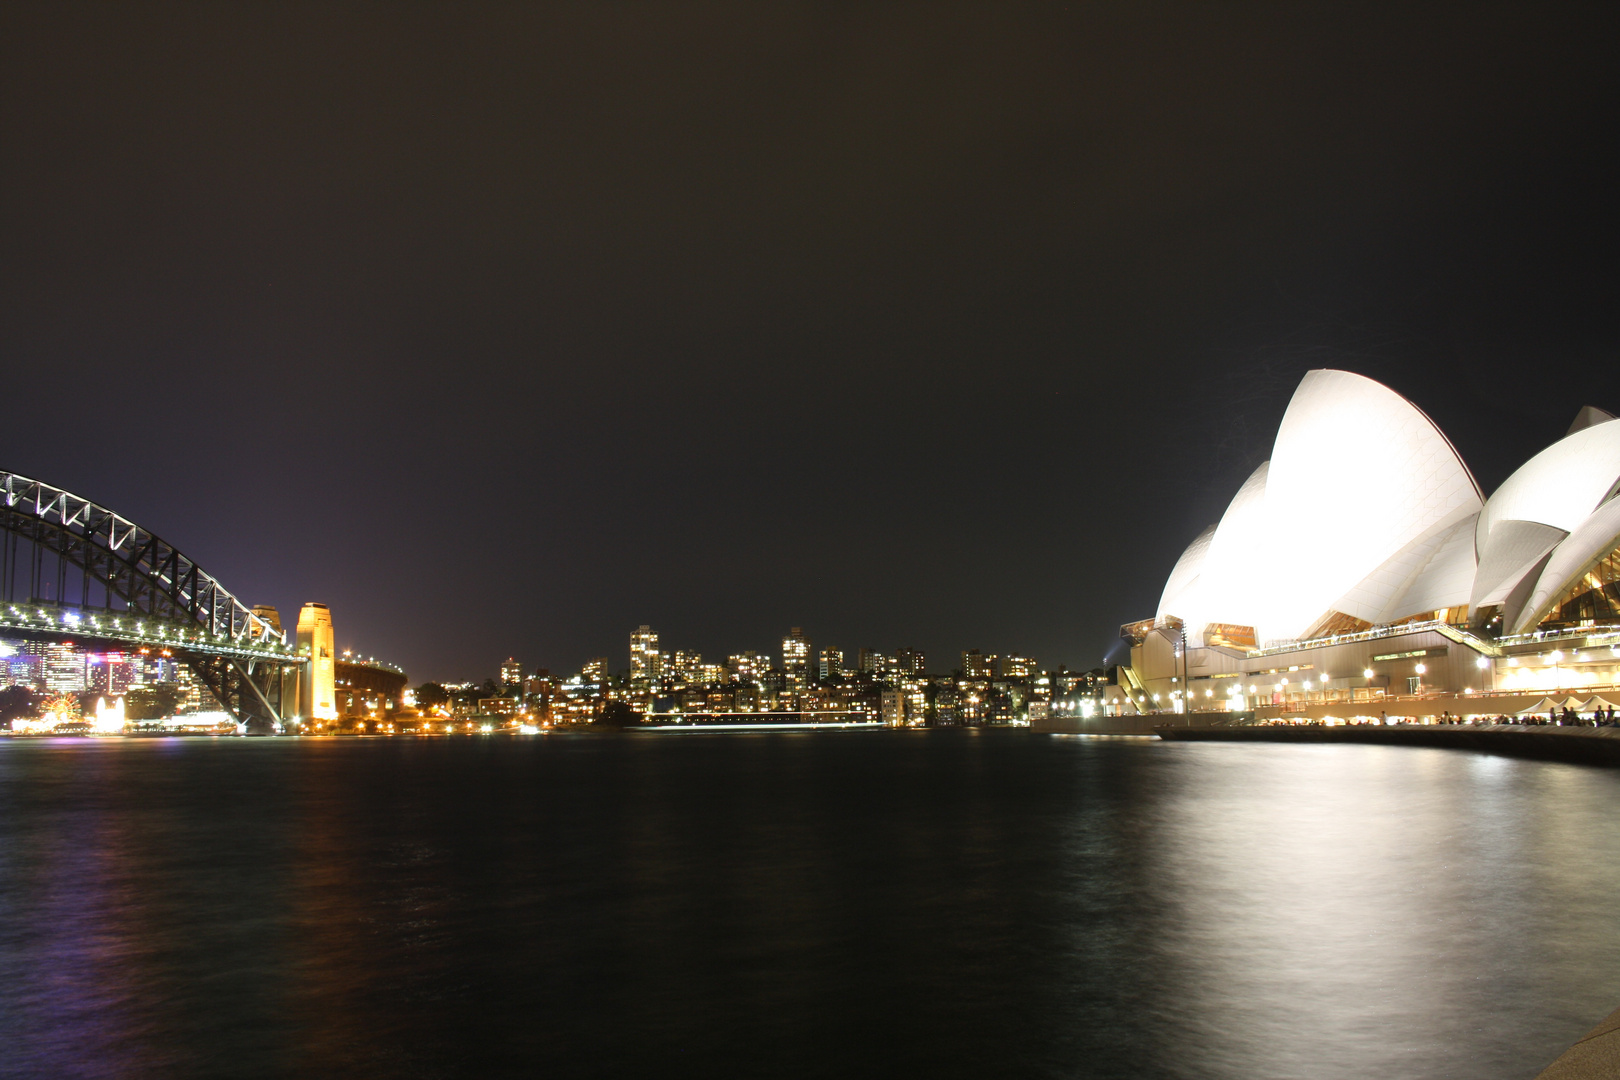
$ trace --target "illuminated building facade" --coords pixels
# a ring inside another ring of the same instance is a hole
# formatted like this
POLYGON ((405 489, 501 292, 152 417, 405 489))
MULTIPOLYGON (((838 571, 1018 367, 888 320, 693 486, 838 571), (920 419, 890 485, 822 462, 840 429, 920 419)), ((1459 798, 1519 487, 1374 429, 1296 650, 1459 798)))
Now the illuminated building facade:
POLYGON ((42 657, 42 671, 43 689, 53 693, 78 693, 86 690, 87 667, 86 656, 70 643, 44 642, 28 642, 23 648, 42 657))
POLYGON ((118 695, 126 692, 135 680, 135 666, 123 652, 89 653, 86 658, 87 666, 87 690, 98 693, 118 695))
POLYGON ((1243 483, 1219 521, 1194 538, 1169 574, 1155 616, 1121 628, 1132 652, 1110 695, 1120 712, 1257 711, 1261 715, 1489 713, 1515 711, 1516 696, 1620 687, 1620 435, 1620 420, 1594 407, 1583 408, 1566 434, 1520 467, 1487 499, 1445 434, 1413 404, 1381 384, 1348 372, 1316 369, 1305 376, 1287 408, 1269 459, 1243 483), (1352 511, 1344 508, 1345 492, 1361 492, 1352 511))
POLYGON ((500 666, 499 671, 500 681, 503 687, 521 686, 523 682, 522 664, 514 658, 508 657, 500 666))
POLYGON ((762 675, 770 670, 769 656, 750 650, 729 656, 727 662, 730 681, 746 683, 756 683, 762 675))
POLYGON ((785 691, 794 702, 810 687, 810 643, 800 627, 792 627, 782 642, 783 669, 786 684, 785 691))
POLYGON ((705 677, 705 667, 700 653, 681 650, 676 650, 671 653, 667 664, 669 677, 680 683, 689 685, 709 681, 705 677))
POLYGON ((645 686, 658 681, 663 675, 663 656, 659 648, 659 635, 648 625, 643 624, 630 634, 630 677, 633 684, 645 686))
POLYGON ((998 658, 995 667, 997 676, 1007 678, 1021 678, 1036 674, 1038 670, 1038 663, 1032 658, 1009 654, 998 658))

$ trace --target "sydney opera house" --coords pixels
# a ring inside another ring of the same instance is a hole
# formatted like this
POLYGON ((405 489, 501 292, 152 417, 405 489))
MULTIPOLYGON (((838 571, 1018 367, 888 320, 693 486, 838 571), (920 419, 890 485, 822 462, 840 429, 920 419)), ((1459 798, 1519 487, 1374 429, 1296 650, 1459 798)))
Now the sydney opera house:
POLYGON ((1313 370, 1304 377, 1286 410, 1270 456, 1242 485, 1220 519, 1194 539, 1171 570, 1154 617, 1122 627, 1132 658, 1120 667, 1107 710, 1114 715, 1219 712, 1330 720, 1370 716, 1501 715, 1569 705, 1586 713, 1620 699, 1620 486, 1620 421, 1598 408, 1583 407, 1565 436, 1530 459, 1487 498, 1445 434, 1415 405, 1376 381, 1341 370, 1313 370))

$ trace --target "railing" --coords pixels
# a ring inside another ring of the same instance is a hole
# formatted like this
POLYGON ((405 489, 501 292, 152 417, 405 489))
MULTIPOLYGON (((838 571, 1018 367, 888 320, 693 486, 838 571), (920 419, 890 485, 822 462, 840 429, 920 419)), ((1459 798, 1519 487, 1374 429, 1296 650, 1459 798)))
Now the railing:
POLYGON ((1620 626, 1609 625, 1571 628, 1553 631, 1543 631, 1486 639, 1443 620, 1426 621, 1378 627, 1365 631, 1294 641, 1269 643, 1263 648, 1247 651, 1247 657, 1259 657, 1301 651, 1324 646, 1377 640, 1420 632, 1434 632, 1487 656, 1502 657, 1506 647, 1523 644, 1557 643, 1582 638, 1593 644, 1600 644, 1607 640, 1620 644, 1620 626))
POLYGON ((0 606, 0 635, 6 630, 92 638, 254 659, 275 659, 290 663, 302 663, 308 658, 293 646, 277 638, 250 638, 209 632, 196 623, 183 623, 144 616, 86 612, 79 609, 36 603, 0 606))
POLYGON ((386 670, 402 675, 406 674, 403 668, 398 665, 383 661, 378 661, 373 658, 359 658, 348 656, 339 656, 338 661, 345 664, 381 670, 386 670))
MULTIPOLYGON (((1345 691, 1329 691, 1328 696, 1316 691, 1306 698, 1292 697, 1284 702, 1257 701, 1252 708, 1274 709, 1286 713, 1303 711, 1314 706, 1348 704, 1391 704, 1451 700, 1478 700, 1515 697, 1520 698, 1559 697, 1579 699, 1604 694, 1620 695, 1620 684, 1611 683, 1586 686, 1533 689, 1504 689, 1457 691, 1428 691, 1416 694, 1398 694, 1380 693, 1376 697, 1344 697, 1345 691)), ((1349 693, 1356 694, 1366 692, 1352 687, 1349 693)))
POLYGON ((1496 639, 1497 646, 1504 646, 1565 641, 1575 638, 1584 638, 1593 644, 1601 643, 1601 639, 1612 639, 1620 641, 1620 627, 1610 625, 1593 627, 1579 627, 1556 631, 1539 631, 1523 634, 1507 636, 1496 639))
POLYGON ((1448 638, 1459 632, 1442 620, 1429 620, 1424 622, 1401 624, 1374 628, 1369 630, 1294 641, 1268 643, 1265 647, 1248 651, 1247 655, 1251 657, 1274 655, 1321 647, 1325 645, 1344 644, 1376 640, 1413 633, 1432 631, 1447 633, 1448 638))

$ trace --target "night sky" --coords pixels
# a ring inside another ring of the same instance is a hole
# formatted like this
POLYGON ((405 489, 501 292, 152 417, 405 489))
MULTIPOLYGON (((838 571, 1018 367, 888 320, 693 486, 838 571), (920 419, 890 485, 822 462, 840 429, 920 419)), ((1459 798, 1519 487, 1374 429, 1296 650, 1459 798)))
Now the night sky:
MULTIPOLYGON (((599 654, 625 668, 628 631, 651 622, 669 648, 778 651, 784 630, 802 625, 816 646, 924 648, 938 671, 969 647, 1088 667, 1100 662, 1122 621, 1151 615, 1172 561, 1264 457, 1293 385, 1309 367, 1340 366, 1385 381, 1431 414, 1490 491, 1590 403, 1620 412, 1619 6, 1242 4, 815 4, 365 5, 0 6, 0 339, 5 399, 0 464, 102 502, 179 545, 247 603, 330 603, 340 645, 402 663, 415 681, 490 676, 505 655, 564 672, 599 654)), ((1378 507, 1373 489, 1335 493, 1349 514, 1378 507)), ((1322 432, 1354 454, 1357 431, 1322 432)))

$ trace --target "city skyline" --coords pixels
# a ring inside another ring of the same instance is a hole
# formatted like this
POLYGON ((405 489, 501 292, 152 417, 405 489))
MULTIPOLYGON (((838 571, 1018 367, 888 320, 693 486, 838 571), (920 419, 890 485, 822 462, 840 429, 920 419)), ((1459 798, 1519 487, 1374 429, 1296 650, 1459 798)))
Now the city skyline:
MULTIPOLYGON (((663 634, 645 622, 629 632, 629 645, 624 666, 618 666, 615 656, 592 656, 576 667, 601 661, 608 663, 608 671, 632 681, 653 681, 672 672, 689 678, 699 669, 737 668, 739 663, 787 673, 797 669, 822 678, 837 674, 873 671, 889 660, 908 671, 927 672, 927 652, 907 646, 886 652, 869 644, 850 650, 811 639, 802 627, 793 626, 781 638, 781 651, 740 649, 717 655, 707 664, 701 650, 663 647, 663 634), (780 658, 780 663, 772 664, 773 655, 780 658)), ((1009 673, 1028 676, 1040 666, 1035 659, 1018 652, 987 652, 974 647, 949 654, 952 663, 931 673, 943 674, 958 669, 969 677, 986 677, 1001 673, 1001 665, 1009 665, 1009 673)), ((560 671, 573 669, 513 655, 495 665, 498 683, 511 683, 508 672, 560 671)), ((422 679, 443 684, 473 685, 482 680, 469 675, 461 679, 422 679)), ((1067 661, 1058 661, 1049 666, 1069 668, 1067 661)))
POLYGON ((644 623, 628 633, 627 667, 615 668, 612 657, 594 657, 573 673, 526 664, 512 656, 499 663, 500 678, 446 683, 428 682, 416 688, 412 708, 381 720, 398 719, 400 726, 384 723, 377 733, 419 731, 427 734, 508 731, 528 733, 587 725, 677 727, 683 724, 847 724, 909 728, 1028 726, 1055 718, 1100 715, 1109 676, 1101 669, 1075 671, 1061 664, 1044 667, 1028 656, 967 650, 929 669, 926 654, 906 647, 887 654, 869 646, 858 649, 853 665, 843 665, 843 650, 833 646, 815 650, 803 627, 791 627, 782 637, 778 663, 769 651, 743 650, 711 662, 691 650, 665 647, 658 630, 644 623))

